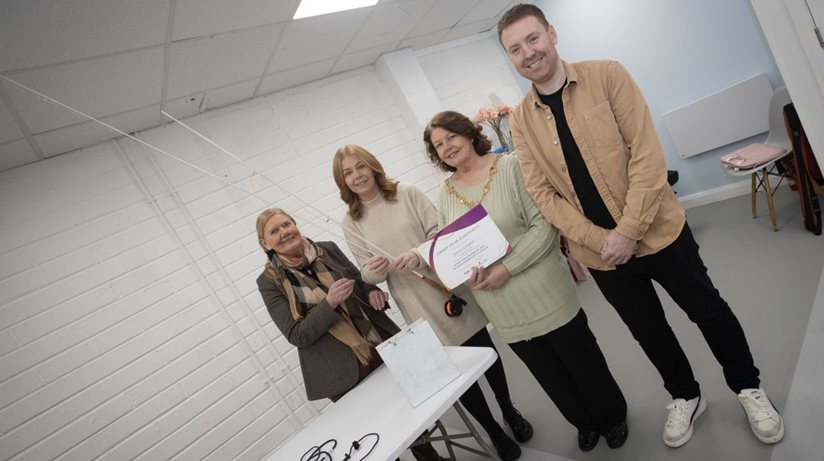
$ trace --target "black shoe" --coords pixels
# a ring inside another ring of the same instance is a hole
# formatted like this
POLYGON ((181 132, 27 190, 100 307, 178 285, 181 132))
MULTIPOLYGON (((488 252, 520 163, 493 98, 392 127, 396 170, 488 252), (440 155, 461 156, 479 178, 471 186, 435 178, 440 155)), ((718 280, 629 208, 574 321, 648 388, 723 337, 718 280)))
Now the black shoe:
POLYGON ((417 461, 446 461, 445 458, 441 457, 432 445, 428 442, 413 446, 410 450, 417 461))
POLYGON ((612 448, 618 448, 622 446, 626 442, 628 435, 628 429, 626 421, 623 421, 613 427, 603 434, 609 447, 612 448))
POLYGON ((502 408, 503 417, 505 422, 512 430, 516 440, 521 443, 528 441, 533 435, 533 427, 521 414, 521 413, 510 404, 508 408, 502 408))
POLYGON ((513 461, 517 459, 521 456, 521 447, 513 440, 501 429, 500 431, 495 431, 489 434, 493 445, 498 455, 502 461, 513 461))
POLYGON ((590 451, 597 445, 600 435, 597 431, 587 430, 589 431, 579 431, 578 436, 578 442, 579 448, 583 451, 590 451))

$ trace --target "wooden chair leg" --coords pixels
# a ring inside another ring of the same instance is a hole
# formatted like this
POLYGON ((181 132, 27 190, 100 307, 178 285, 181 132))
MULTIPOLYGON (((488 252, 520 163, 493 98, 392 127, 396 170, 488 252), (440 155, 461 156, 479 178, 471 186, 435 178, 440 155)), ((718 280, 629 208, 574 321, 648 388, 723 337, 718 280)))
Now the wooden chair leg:
POLYGON ((752 217, 755 218, 757 217, 756 207, 757 189, 756 180, 757 182, 757 172, 754 172, 751 176, 751 203, 752 217))
POLYGON ((762 170, 763 174, 764 189, 766 196, 769 210, 770 218, 774 232, 778 231, 776 220, 773 197, 772 188, 770 184, 769 177, 769 173, 766 168, 762 170))

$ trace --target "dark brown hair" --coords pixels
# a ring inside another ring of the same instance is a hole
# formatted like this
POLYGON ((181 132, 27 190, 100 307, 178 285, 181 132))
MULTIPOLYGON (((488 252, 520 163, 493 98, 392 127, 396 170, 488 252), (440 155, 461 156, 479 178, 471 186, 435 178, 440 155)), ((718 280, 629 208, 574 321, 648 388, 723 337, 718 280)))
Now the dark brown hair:
POLYGON ((440 128, 465 137, 471 141, 477 155, 482 156, 490 152, 492 145, 488 138, 483 134, 480 126, 474 123, 471 119, 460 113, 452 111, 444 111, 434 115, 425 128, 423 137, 426 146, 427 154, 431 162, 440 169, 447 172, 454 172, 457 170, 443 162, 438 155, 437 151, 431 141, 431 133, 433 129, 440 128))
POLYGON ((497 25, 497 29, 499 40, 503 46, 501 39, 501 35, 503 30, 515 22, 528 16, 533 16, 546 27, 550 26, 542 10, 536 6, 531 4, 519 4, 512 7, 503 14, 497 25))
POLYGON ((351 191, 345 182, 343 171, 342 163, 344 156, 352 156, 363 162, 372 172, 376 183, 380 192, 387 201, 396 201, 395 197, 397 193, 398 182, 394 181, 387 177, 382 165, 374 155, 359 145, 350 144, 342 147, 337 150, 332 162, 333 170, 333 177, 339 189, 341 199, 348 205, 349 210, 349 214, 354 221, 358 221, 362 217, 363 207, 358 195, 351 191))

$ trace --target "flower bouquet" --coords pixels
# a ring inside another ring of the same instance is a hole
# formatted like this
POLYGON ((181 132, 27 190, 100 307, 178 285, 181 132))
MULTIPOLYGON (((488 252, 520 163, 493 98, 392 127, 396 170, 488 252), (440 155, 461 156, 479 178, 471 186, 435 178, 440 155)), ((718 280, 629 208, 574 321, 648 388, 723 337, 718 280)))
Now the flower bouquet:
POLYGON ((514 147, 512 141, 511 134, 508 128, 507 118, 514 111, 513 107, 501 101, 496 107, 489 106, 480 108, 472 118, 472 121, 479 124, 485 124, 493 129, 496 135, 501 148, 496 151, 496 153, 513 151, 514 147))

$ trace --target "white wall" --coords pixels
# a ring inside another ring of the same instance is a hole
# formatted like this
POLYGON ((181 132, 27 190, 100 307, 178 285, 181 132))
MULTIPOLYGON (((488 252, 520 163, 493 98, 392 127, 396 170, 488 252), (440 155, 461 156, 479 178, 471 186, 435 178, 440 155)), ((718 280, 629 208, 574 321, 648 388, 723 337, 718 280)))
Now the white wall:
MULTIPOLYGON (((277 205, 293 212, 305 234, 315 239, 341 240, 335 221, 345 212, 331 177, 330 160, 337 146, 358 142, 377 155, 392 176, 417 185, 433 196, 443 177, 426 162, 419 133, 410 131, 375 68, 369 67, 195 117, 185 122, 251 165, 244 165, 174 123, 138 134, 141 139, 191 163, 190 167, 129 140, 120 139, 0 173, 0 459, 260 459, 310 421, 328 402, 306 402, 295 350, 273 326, 254 285, 264 261, 254 234, 254 218, 264 206, 277 205), (327 220, 303 204, 287 199, 280 187, 332 217, 327 220)), ((487 83, 451 77, 435 87, 469 112, 491 92, 512 89, 513 78, 497 69, 487 83)), ((461 53, 483 67, 505 68, 501 55, 482 40, 464 44, 461 53)), ((447 48, 426 55, 433 62, 453 57, 447 48)), ((427 64, 429 76, 438 82, 438 67, 427 64)))
POLYGON ((824 25, 824 4, 820 2, 807 2, 803 0, 750 0, 762 26, 766 37, 787 85, 788 90, 794 99, 796 108, 804 126, 812 148, 820 165, 824 165, 824 131, 819 128, 824 124, 824 53, 814 31, 817 23, 820 31, 824 25))
POLYGON ((485 34, 442 46, 422 50, 417 53, 418 59, 438 97, 446 110, 453 110, 471 117, 480 107, 492 105, 489 95, 494 94, 502 101, 514 106, 519 103, 524 93, 519 87, 505 60, 498 50, 500 46, 493 34, 485 34))
MULTIPOLYGON (((457 111, 471 118, 481 107, 497 105, 497 100, 513 106, 517 105, 523 97, 523 93, 509 68, 508 62, 498 50, 499 46, 494 34, 483 34, 444 45, 428 48, 417 53, 418 60, 442 104, 443 109, 457 111)), ((484 124, 483 130, 493 143, 493 148, 500 145, 492 128, 484 124)))
MULTIPOLYGON (((720 156, 749 143, 764 140, 765 134, 685 159, 679 158, 661 118, 663 114, 760 73, 767 73, 774 87, 781 86, 782 80, 748 0, 697 0, 686 2, 646 0, 628 0, 619 2, 604 0, 582 2, 539 0, 534 3, 541 7, 559 35, 558 49, 563 59, 570 61, 594 59, 615 59, 621 61, 633 75, 646 97, 665 150, 669 168, 680 170, 680 180, 676 187, 680 196, 694 194, 736 182, 740 180, 725 173, 719 162, 720 156)), ((523 91, 529 89, 526 81, 518 76, 518 81, 523 91)))
MULTIPOLYGON (((820 128, 824 123, 824 54, 814 34, 815 24, 824 25, 824 4, 820 2, 805 2, 801 0, 750 0, 791 94, 795 99, 795 106, 805 126, 812 147, 820 165, 824 165, 824 133, 820 128)), ((821 453, 824 448, 824 442, 815 422, 820 418, 821 400, 817 398, 824 378, 824 360, 820 352, 824 345, 824 272, 822 274, 810 315, 804 340, 783 414, 786 420, 793 421, 796 430, 788 431, 786 440, 772 451, 771 460, 801 459, 814 453, 821 453), (820 405, 811 405, 813 401, 820 405)))

